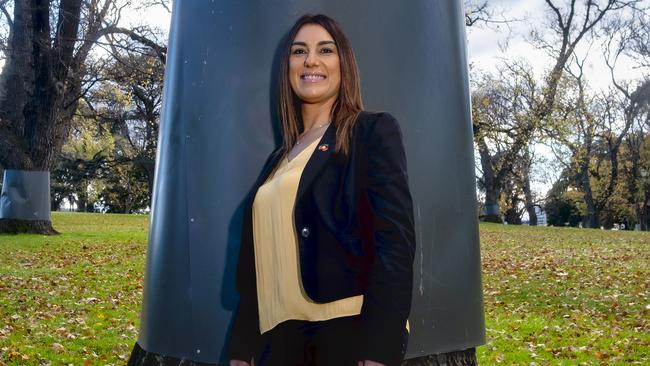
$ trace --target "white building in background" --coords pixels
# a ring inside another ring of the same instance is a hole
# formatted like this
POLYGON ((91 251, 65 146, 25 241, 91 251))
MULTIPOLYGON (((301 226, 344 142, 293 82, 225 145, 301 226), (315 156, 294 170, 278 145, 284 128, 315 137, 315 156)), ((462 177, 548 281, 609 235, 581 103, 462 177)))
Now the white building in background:
MULTIPOLYGON (((535 205, 535 211, 537 218, 537 226, 547 226, 547 217, 546 213, 540 205, 535 205)), ((522 224, 526 225, 530 224, 529 220, 529 216, 527 211, 524 211, 521 217, 522 221, 522 224)))
POLYGON ((537 217, 537 225, 540 226, 547 226, 547 217, 545 212, 541 206, 540 205, 536 205, 534 206, 535 210, 535 213, 537 217))
POLYGON ((72 202, 67 198, 63 198, 59 207, 59 211, 68 212, 73 212, 77 210, 77 206, 76 203, 72 202))

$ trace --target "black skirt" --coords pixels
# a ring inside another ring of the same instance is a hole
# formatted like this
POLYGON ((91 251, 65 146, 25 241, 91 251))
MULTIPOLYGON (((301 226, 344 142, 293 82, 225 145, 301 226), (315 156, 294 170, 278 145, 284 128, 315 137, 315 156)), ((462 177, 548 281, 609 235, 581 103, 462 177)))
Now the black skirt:
POLYGON ((255 355, 255 366, 357 366, 359 359, 358 353, 360 338, 360 317, 356 315, 315 322, 298 320, 287 320, 277 325, 272 329, 262 334, 262 341, 255 355))

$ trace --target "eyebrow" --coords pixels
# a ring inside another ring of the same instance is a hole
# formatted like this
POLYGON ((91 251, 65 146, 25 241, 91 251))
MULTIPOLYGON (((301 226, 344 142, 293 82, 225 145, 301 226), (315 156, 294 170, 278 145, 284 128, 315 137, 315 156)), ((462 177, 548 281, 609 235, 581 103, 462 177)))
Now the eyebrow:
MULTIPOLYGON (((333 41, 329 40, 324 40, 326 41, 319 41, 317 45, 332 44, 336 45, 337 44, 333 41)), ((296 45, 305 46, 306 48, 307 44, 304 42, 294 42, 293 41, 292 46, 296 45)))

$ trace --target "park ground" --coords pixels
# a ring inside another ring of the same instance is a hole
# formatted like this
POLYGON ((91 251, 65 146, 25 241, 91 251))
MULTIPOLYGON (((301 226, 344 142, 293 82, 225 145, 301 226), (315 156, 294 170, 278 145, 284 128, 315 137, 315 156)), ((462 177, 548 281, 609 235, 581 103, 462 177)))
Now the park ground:
MULTIPOLYGON (((504 225, 481 223, 480 228, 485 309, 488 343, 476 349, 480 365, 650 365, 650 233, 504 225)), ((53 217, 54 227, 63 234, 56 236, 24 235, 0 235, 0 365, 124 365, 137 338, 147 240, 148 216, 69 213, 54 212, 53 217)))

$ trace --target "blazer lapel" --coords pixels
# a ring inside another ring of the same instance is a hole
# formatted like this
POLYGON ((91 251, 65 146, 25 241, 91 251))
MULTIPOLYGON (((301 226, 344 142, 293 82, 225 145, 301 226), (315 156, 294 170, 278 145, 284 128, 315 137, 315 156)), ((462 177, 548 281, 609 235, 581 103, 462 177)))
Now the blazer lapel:
POLYGON ((334 124, 330 124, 326 130, 303 170, 300 180, 298 190, 296 197, 296 202, 298 202, 307 189, 313 182, 332 155, 336 145, 336 128, 334 124))

